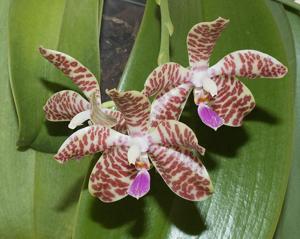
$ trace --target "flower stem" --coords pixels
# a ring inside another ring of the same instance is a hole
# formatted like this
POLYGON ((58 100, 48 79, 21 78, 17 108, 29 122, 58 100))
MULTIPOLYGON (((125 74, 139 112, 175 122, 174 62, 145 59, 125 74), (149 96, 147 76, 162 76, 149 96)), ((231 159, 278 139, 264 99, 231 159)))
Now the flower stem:
POLYGON ((161 39, 160 50, 158 58, 158 65, 165 63, 170 61, 170 54, 169 56, 170 46, 169 42, 170 40, 170 36, 173 34, 174 28, 170 17, 168 4, 168 0, 156 0, 156 3, 160 6, 161 18, 161 39))

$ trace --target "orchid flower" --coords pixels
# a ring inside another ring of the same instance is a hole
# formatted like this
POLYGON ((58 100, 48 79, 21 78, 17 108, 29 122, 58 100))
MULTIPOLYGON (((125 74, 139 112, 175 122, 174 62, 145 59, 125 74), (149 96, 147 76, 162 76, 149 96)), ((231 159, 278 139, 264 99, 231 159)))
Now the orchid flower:
POLYGON ((61 52, 56 51, 40 47, 39 50, 43 57, 53 64, 74 82, 89 100, 89 102, 79 94, 71 90, 65 90, 58 92, 48 99, 44 107, 46 119, 50 121, 70 121, 68 127, 73 129, 80 125, 85 121, 90 120, 95 124, 99 124, 108 127, 116 126, 120 130, 126 127, 120 112, 105 108, 101 104, 100 88, 96 78, 88 69, 75 59, 61 52))
POLYGON ((229 21, 223 18, 219 18, 214 21, 200 23, 194 26, 189 32, 187 38, 187 46, 190 66, 185 68, 176 63, 167 63, 158 67, 150 74, 145 83, 143 92, 147 97, 156 95, 156 105, 166 105, 174 110, 168 119, 178 119, 190 92, 194 88, 194 101, 198 108, 198 114, 203 123, 216 130, 222 125, 235 126, 241 126, 243 118, 255 107, 254 97, 248 88, 240 81, 236 77, 246 77, 252 79, 259 77, 270 78, 281 78, 287 73, 287 69, 284 65, 274 58, 264 53, 254 50, 241 50, 233 52, 227 55, 214 65, 209 68, 209 59, 217 40, 229 21), (181 100, 173 100, 176 95, 181 100))
POLYGON ((79 158, 88 154, 93 154, 97 152, 104 152, 92 171, 89 182, 89 190, 91 194, 97 197, 104 202, 113 202, 121 199, 129 195, 138 199, 146 194, 150 189, 150 175, 148 171, 152 164, 173 192, 185 199, 193 201, 198 201, 206 199, 212 192, 212 185, 208 174, 205 168, 201 162, 195 155, 194 150, 203 155, 205 150, 202 146, 198 145, 198 141, 192 130, 184 124, 174 120, 159 121, 156 127, 151 127, 150 117, 151 105, 147 97, 141 93, 136 91, 120 92, 114 89, 106 92, 113 100, 125 119, 128 130, 128 135, 123 134, 110 128, 99 125, 92 125, 79 130, 69 137, 62 145, 55 157, 58 162, 63 163, 73 158, 79 158))

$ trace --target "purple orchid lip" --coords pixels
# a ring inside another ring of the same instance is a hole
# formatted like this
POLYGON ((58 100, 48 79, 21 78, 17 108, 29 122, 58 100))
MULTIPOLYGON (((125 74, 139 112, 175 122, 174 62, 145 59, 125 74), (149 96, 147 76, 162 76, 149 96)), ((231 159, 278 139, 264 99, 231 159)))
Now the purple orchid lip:
POLYGON ((141 169, 143 170, 140 170, 128 189, 128 193, 129 195, 138 199, 142 197, 148 193, 150 189, 150 175, 146 169, 141 169))
POLYGON ((199 104, 198 109, 198 114, 203 123, 213 129, 216 130, 224 124, 224 120, 220 117, 219 117, 217 113, 211 109, 211 108, 204 104, 199 104))

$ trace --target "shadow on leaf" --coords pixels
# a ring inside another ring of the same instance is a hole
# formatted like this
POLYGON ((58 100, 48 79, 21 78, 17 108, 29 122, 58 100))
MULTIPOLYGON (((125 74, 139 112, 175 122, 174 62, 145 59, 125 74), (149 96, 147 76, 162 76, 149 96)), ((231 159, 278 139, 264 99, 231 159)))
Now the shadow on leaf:
POLYGON ((58 211, 63 211, 67 210, 70 206, 78 202, 78 199, 80 195, 81 191, 82 184, 84 180, 84 177, 81 177, 77 179, 69 190, 65 193, 65 197, 56 205, 55 209, 58 211))
POLYGON ((172 192, 161 178, 159 174, 152 170, 151 175, 152 176, 151 189, 150 193, 143 198, 137 200, 129 196, 119 201, 108 204, 100 202, 98 199, 94 199, 92 205, 90 213, 93 220, 99 223, 106 228, 111 229, 117 228, 126 225, 130 225, 129 232, 132 237, 142 238, 146 231, 146 228, 148 217, 153 217, 153 214, 157 208, 153 207, 149 213, 146 213, 147 204, 148 200, 154 199, 162 210, 170 224, 174 224, 180 230, 189 235, 197 235, 206 229, 198 209, 195 203, 184 200, 177 196, 172 192))
POLYGON ((140 238, 144 233, 146 225, 145 204, 144 199, 137 200, 131 197, 127 197, 119 201, 112 203, 104 203, 95 198, 92 205, 91 212, 91 216, 93 220, 99 223, 106 228, 111 229, 123 226, 132 224, 129 229, 129 233, 134 237, 140 238))
POLYGON ((171 191, 163 180, 158 173, 152 171, 152 186, 150 195, 152 195, 155 199, 166 216, 170 222, 170 223, 174 224, 177 228, 187 234, 192 235, 198 235, 206 229, 206 227, 199 211, 195 203, 190 201, 185 200, 176 195, 171 191))
POLYGON ((272 125, 280 123, 280 119, 270 113, 265 109, 259 106, 256 106, 252 112, 247 116, 246 116, 245 120, 248 121, 255 121, 262 122, 268 124, 272 124, 272 125))
MULTIPOLYGON (((250 140, 250 136, 247 133, 244 127, 235 127, 223 126, 216 131, 204 125, 197 117, 196 107, 193 103, 191 97, 190 97, 185 109, 182 115, 181 120, 189 125, 193 129, 196 134, 200 144, 206 148, 208 152, 210 152, 228 157, 234 157, 238 152, 238 150, 250 140)), ((258 106, 257 105, 255 109, 247 116, 246 115, 245 121, 257 121, 262 122, 268 124, 279 124, 279 119, 266 110, 258 106)), ((215 163, 214 167, 218 166, 215 163)))
POLYGON ((72 89, 66 85, 65 84, 57 83, 50 81, 43 77, 41 77, 40 80, 42 84, 47 90, 51 92, 56 93, 63 90, 74 90, 72 89))
MULTIPOLYGON (((113 203, 102 203, 99 199, 95 198, 91 199, 93 200, 90 212, 91 218, 95 221, 101 224, 104 228, 112 229, 120 227, 125 225, 132 224, 129 228, 129 233, 134 237, 140 238, 144 234, 146 227, 145 202, 144 198, 137 200, 129 196, 113 203)), ((89 176, 93 168, 100 156, 100 154, 96 154, 93 158, 93 160, 88 174, 89 176)), ((87 189, 88 185, 88 181, 87 179, 84 188, 87 189)))

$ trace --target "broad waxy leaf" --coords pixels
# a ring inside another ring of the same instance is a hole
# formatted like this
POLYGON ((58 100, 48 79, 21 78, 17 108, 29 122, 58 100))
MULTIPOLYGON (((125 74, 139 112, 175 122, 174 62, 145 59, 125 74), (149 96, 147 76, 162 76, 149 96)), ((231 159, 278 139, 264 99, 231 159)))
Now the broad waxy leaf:
POLYGON ((299 161, 300 149, 299 144, 300 140, 300 136, 299 134, 300 130, 299 126, 300 118, 300 104, 299 106, 300 98, 300 60, 300 15, 287 10, 287 14, 291 27, 293 34, 295 46, 296 53, 297 77, 296 87, 295 108, 295 114, 294 146, 292 167, 288 186, 283 209, 281 214, 279 223, 277 227, 276 232, 275 238, 285 238, 294 239, 298 238, 299 234, 300 205, 299 204, 300 193, 298 189, 299 189, 300 176, 299 172, 300 166, 300 159, 299 161))
POLYGON ((72 131, 68 130, 65 123, 57 123, 45 122, 45 117, 42 108, 46 101, 53 93, 67 88, 80 92, 73 82, 43 58, 38 52, 38 48, 40 45, 60 51, 66 52, 73 57, 80 60, 80 62, 90 69, 97 78, 99 78, 99 46, 98 42, 99 32, 99 6, 102 1, 96 0, 92 0, 88 4, 78 0, 50 1, 46 0, 38 4, 32 0, 28 1, 22 0, 20 1, 12 1, 9 18, 10 22, 9 34, 11 73, 11 81, 19 122, 19 133, 18 146, 23 147, 31 147, 40 151, 54 153, 63 141, 72 131), (26 87, 29 81, 31 87, 26 87))
MULTIPOLYGON (((79 163, 75 162, 62 167, 53 160, 53 155, 37 152, 32 150, 20 151, 15 146, 18 139, 18 122, 9 82, 10 78, 14 87, 13 93, 21 126, 21 133, 22 145, 32 137, 42 121, 38 121, 44 118, 43 113, 39 107, 43 105, 48 96, 43 94, 46 87, 40 81, 36 74, 43 64, 43 60, 37 53, 37 47, 42 43, 46 45, 58 41, 60 23, 59 22, 69 21, 66 25, 66 31, 71 26, 70 21, 83 21, 83 19, 89 20, 94 28, 95 47, 97 48, 99 22, 98 17, 102 4, 97 1, 93 1, 95 7, 91 6, 92 0, 85 4, 77 4, 81 1, 44 1, 39 4, 34 1, 0 1, 0 29, 1 33, 0 44, 0 68, 2 73, 0 77, 0 95, 1 109, 0 114, 1 132, 0 136, 1 142, 0 149, 1 159, 0 163, 1 191, 0 200, 1 204, 0 215, 1 224, 0 229, 0 238, 14 239, 49 238, 70 238, 73 228, 73 220, 81 186, 90 160, 86 159, 79 163), (89 14, 87 15, 87 6, 90 6, 89 14), (11 40, 7 37, 10 31, 11 40), (85 12, 79 15, 78 12, 85 12), (41 60, 41 65, 37 61, 41 60)), ((43 149, 53 149, 55 142, 54 137, 48 141, 49 145, 38 144, 43 149)), ((73 39, 74 43, 73 48, 68 42, 64 43, 71 48, 77 49, 75 36, 79 29, 74 29, 73 39)), ((95 58, 94 62, 98 62, 98 51, 92 51, 95 58)), ((88 33, 87 28, 82 28, 83 32, 88 33)), ((51 88, 49 95, 53 93, 51 88)))
POLYGON ((295 9, 300 10, 300 1, 298 0, 275 0, 282 3, 286 5, 295 9))

